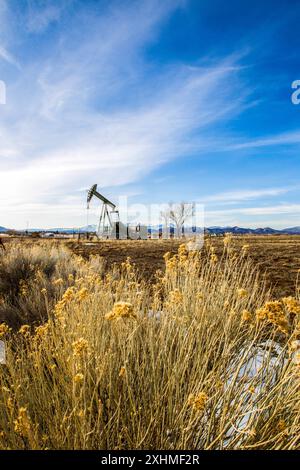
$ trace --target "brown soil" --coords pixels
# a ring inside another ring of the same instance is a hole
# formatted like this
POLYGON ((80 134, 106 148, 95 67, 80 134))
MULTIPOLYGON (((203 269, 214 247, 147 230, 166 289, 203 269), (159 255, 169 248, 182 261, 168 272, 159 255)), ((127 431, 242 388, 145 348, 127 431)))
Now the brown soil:
MULTIPOLYGON (((260 270, 266 277, 268 286, 273 288, 275 296, 295 295, 295 290, 298 272, 300 268, 300 236, 283 236, 235 236, 233 239, 233 247, 238 251, 246 244, 250 245, 250 255, 253 260, 260 270)), ((72 248, 75 253, 86 257, 92 254, 98 254, 104 257, 108 266, 124 261, 129 256, 134 264, 135 263, 142 275, 150 280, 158 269, 164 269, 164 264, 163 255, 168 251, 175 254, 182 241, 174 240, 148 240, 144 241, 102 241, 93 243, 89 242, 73 243, 72 248)), ((210 241, 216 248, 217 254, 221 252, 223 248, 223 237, 211 237, 210 241)))
MULTIPOLYGON (((244 244, 250 244, 250 256, 265 276, 269 287, 273 287, 275 296, 295 295, 295 291, 298 273, 300 269, 300 236, 271 235, 273 236, 233 236, 233 246, 238 252, 244 244)), ((154 240, 132 241, 97 241, 93 242, 84 240, 79 242, 75 240, 67 242, 67 246, 76 254, 87 258, 91 255, 97 254, 103 257, 106 262, 107 267, 125 261, 129 256, 144 278, 151 280, 157 270, 164 270, 164 264, 163 255, 167 252, 176 253, 182 241, 178 240, 154 240)), ((223 237, 210 237, 209 242, 215 246, 217 255, 223 248, 223 237)), ((22 243, 37 243, 39 239, 22 239, 22 243)), ((16 239, 2 237, 4 244, 11 242, 16 239)), ((66 240, 57 240, 58 243, 66 243, 66 240)), ((51 244, 54 240, 46 240, 51 244)))

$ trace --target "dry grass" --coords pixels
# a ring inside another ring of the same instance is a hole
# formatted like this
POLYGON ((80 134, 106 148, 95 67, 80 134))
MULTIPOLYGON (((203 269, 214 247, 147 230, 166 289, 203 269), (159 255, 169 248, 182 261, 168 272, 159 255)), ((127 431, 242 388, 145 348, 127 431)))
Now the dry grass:
MULTIPOLYGON (((35 319, 39 304, 49 320, 37 327, 22 325, 20 332, 13 332, 5 324, 0 325, 0 336, 6 341, 7 363, 0 368, 0 449, 299 449, 300 414, 299 405, 299 354, 297 341, 300 337, 300 304, 297 296, 270 303, 270 294, 245 250, 237 252, 231 248, 232 239, 228 238, 222 252, 217 256, 213 247, 207 247, 205 258, 180 246, 177 256, 165 256, 166 269, 152 285, 139 278, 129 261, 104 273, 102 261, 96 256, 85 262, 62 247, 46 245, 29 248, 9 247, 8 261, 0 261, 8 267, 16 258, 36 260, 35 267, 23 286, 30 285, 25 297, 34 304, 35 319)), ((14 299, 8 285, 7 299, 14 299)))
POLYGON ((25 323, 39 323, 48 318, 49 311, 54 307, 55 303, 70 283, 69 277, 76 276, 80 271, 80 264, 70 254, 67 250, 55 244, 44 243, 34 244, 13 243, 8 246, 7 250, 0 255, 0 323, 5 322, 15 330, 25 323), (47 292, 47 296, 44 295, 44 288, 47 292))
MULTIPOLYGON (((300 267, 300 236, 278 235, 255 236, 251 235, 233 236, 233 244, 237 252, 245 243, 250 245, 250 256, 264 278, 267 284, 268 288, 272 288, 274 296, 278 297, 290 295, 294 295, 295 291, 297 278, 300 267)), ((157 269, 163 269, 164 265, 163 260, 163 254, 168 251, 176 253, 181 241, 175 240, 149 240, 147 241, 118 241, 117 243, 113 241, 102 241, 94 243, 87 243, 84 241, 77 243, 76 241, 69 243, 75 253, 88 258, 88 256, 97 254, 103 257, 108 267, 125 260, 129 255, 145 279, 152 279, 157 269)), ((213 237, 206 242, 211 243, 215 248, 218 255, 222 255, 223 245, 223 237, 213 237)))

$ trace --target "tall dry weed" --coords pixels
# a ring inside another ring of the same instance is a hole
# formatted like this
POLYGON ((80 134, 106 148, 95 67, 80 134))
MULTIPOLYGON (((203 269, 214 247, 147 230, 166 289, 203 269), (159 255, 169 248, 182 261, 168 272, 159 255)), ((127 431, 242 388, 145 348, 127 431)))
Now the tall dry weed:
MULTIPOLYGON (((55 298, 55 305, 48 303, 48 321, 38 326, 23 325, 18 333, 14 333, 4 324, 0 325, 0 337, 6 341, 7 363, 0 368, 0 449, 299 449, 300 414, 299 405, 299 384, 300 372, 298 342, 300 335, 300 304, 297 298, 288 298, 274 303, 245 252, 236 254, 226 239, 222 260, 218 259, 213 249, 207 248, 207 256, 201 260, 197 252, 189 252, 183 245, 176 256, 165 255, 166 268, 153 286, 141 281, 129 261, 104 274, 99 260, 78 260, 56 249, 36 255, 36 259, 56 259, 56 266, 51 274, 43 272, 41 279, 33 277, 31 289, 43 289, 42 298, 37 294, 36 307, 47 298, 55 298)), ((25 251, 18 256, 28 257, 25 251)))

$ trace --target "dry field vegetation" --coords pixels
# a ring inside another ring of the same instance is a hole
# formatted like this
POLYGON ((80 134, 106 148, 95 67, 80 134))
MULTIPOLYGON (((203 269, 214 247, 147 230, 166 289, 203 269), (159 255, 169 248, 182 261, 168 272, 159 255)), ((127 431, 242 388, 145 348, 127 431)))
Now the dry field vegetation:
MULTIPOLYGON (((187 251, 186 247, 174 241, 116 242, 92 245, 72 242, 6 242, 6 251, 0 255, 0 339, 6 343, 6 364, 0 365, 0 449, 300 449, 300 302, 296 271, 281 293, 276 282, 274 292, 270 288, 270 275, 264 276, 256 257, 258 239, 227 237, 221 240, 207 240, 205 248, 200 252, 187 251), (112 243, 118 246, 119 255, 114 257, 112 243), (147 257, 153 249, 153 261, 148 265, 147 257), (136 261, 137 267, 125 258, 128 254, 136 261), (134 254, 137 246, 142 250, 139 257, 134 254)), ((289 246, 289 242, 298 244, 292 238, 280 239, 288 245, 285 263, 297 271, 298 250, 289 246)), ((269 256, 280 256, 276 240, 266 237, 265 250, 269 256)), ((283 268, 278 266, 278 273, 284 277, 283 268)))
MULTIPOLYGON (((234 236, 232 244, 236 251, 240 251, 244 245, 249 245, 249 254, 253 262, 265 280, 268 288, 272 289, 272 294, 277 297, 294 295, 300 266, 300 236, 278 235, 255 236, 254 235, 234 236)), ((153 279, 157 270, 164 270, 164 255, 167 251, 175 255, 181 242, 177 240, 152 240, 150 241, 117 241, 103 241, 99 243, 74 242, 70 244, 73 252, 87 258, 91 255, 98 254, 104 258, 107 267, 111 267, 115 263, 123 262, 129 256, 142 276, 146 279, 153 279)), ((215 249, 218 256, 222 256, 223 246, 223 237, 211 237, 208 241, 215 249)), ((205 257, 205 249, 202 253, 205 257)))

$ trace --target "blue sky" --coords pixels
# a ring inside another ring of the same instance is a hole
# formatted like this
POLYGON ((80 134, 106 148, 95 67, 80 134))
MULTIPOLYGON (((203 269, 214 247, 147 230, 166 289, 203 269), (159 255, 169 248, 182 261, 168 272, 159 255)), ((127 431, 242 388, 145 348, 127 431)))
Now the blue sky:
MULTIPOLYGON (((0 80, 6 85, 6 105, 0 104, 0 225, 18 228, 27 227, 80 226, 86 223, 85 201, 87 188, 96 182, 106 195, 116 201, 119 195, 128 195, 130 203, 166 203, 170 201, 196 201, 205 205, 205 225, 271 226, 280 228, 300 225, 300 105, 291 104, 292 82, 300 78, 300 1, 273 1, 165 0, 98 0, 0 0, 0 80)), ((89 222, 96 221, 98 207, 94 203, 89 222)))

